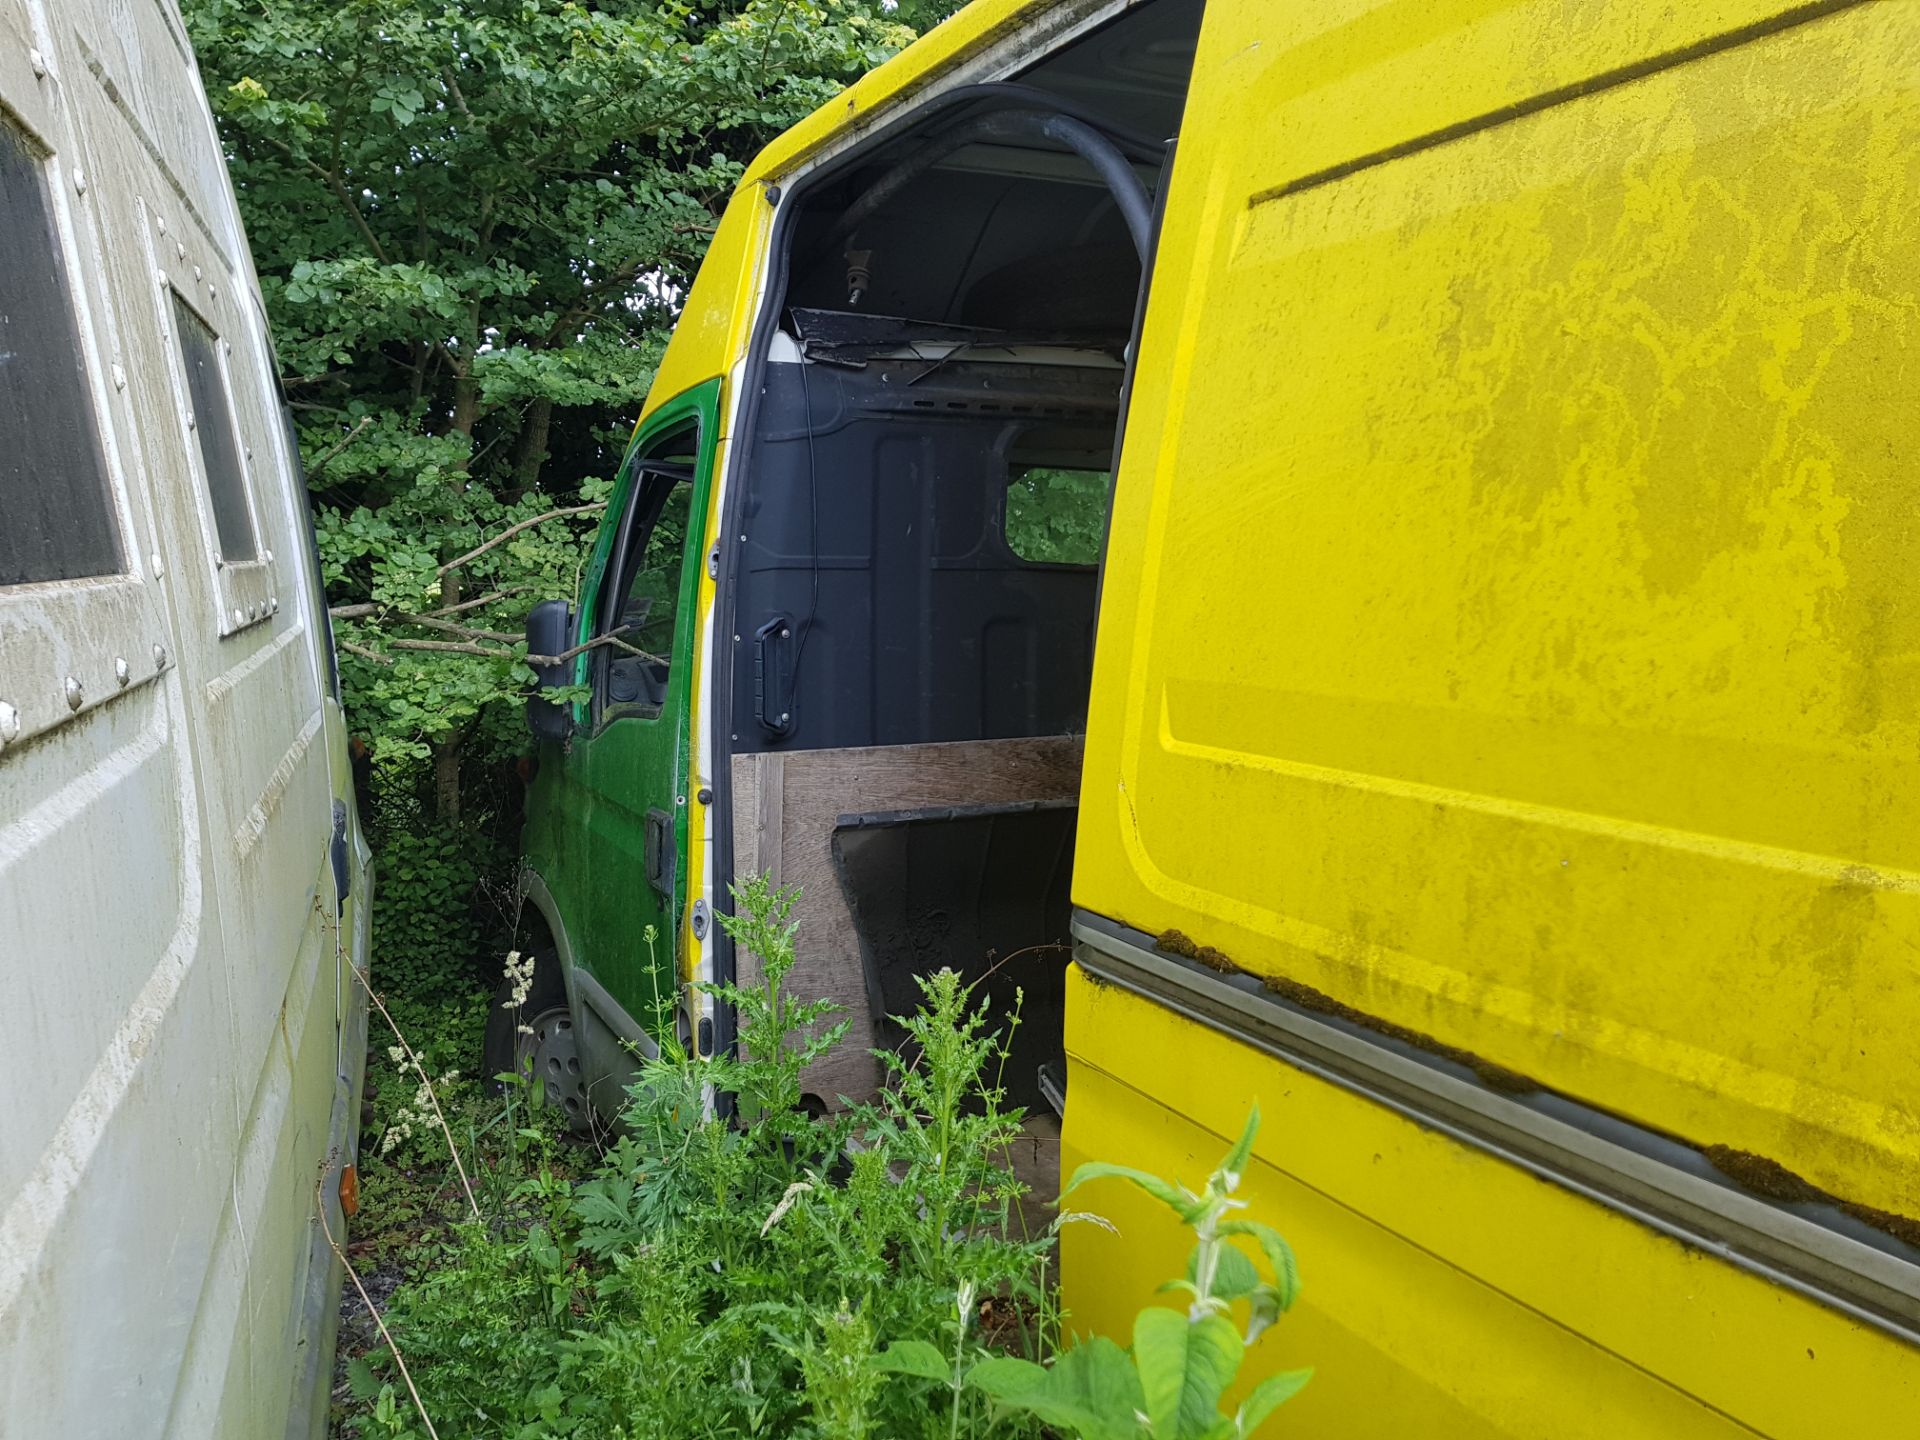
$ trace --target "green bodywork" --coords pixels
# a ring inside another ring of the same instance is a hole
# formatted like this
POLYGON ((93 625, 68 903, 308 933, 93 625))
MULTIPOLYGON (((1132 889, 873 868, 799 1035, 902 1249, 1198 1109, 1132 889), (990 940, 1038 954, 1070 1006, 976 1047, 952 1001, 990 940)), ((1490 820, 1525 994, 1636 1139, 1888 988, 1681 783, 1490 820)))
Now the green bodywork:
MULTIPOLYGON (((637 1028, 657 1037, 670 1018, 679 983, 678 944, 686 899, 691 704, 701 556, 714 469, 720 383, 717 378, 675 397, 646 417, 627 452, 586 570, 576 605, 576 646, 592 638, 615 546, 648 460, 660 456, 660 445, 698 429, 667 681, 657 716, 615 707, 597 717, 590 700, 574 704, 572 736, 563 744, 542 743, 529 795, 523 845, 527 865, 544 883, 555 913, 547 916, 577 970, 591 975, 637 1028), (648 881, 646 863, 648 811, 664 812, 672 849, 671 895, 663 895, 648 881)), ((573 682, 590 684, 595 650, 575 658, 573 682)))

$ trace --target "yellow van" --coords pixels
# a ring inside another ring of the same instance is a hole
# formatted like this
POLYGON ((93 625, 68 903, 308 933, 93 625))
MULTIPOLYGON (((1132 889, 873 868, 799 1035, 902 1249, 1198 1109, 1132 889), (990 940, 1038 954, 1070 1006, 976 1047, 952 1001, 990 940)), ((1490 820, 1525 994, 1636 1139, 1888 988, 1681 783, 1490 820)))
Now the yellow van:
MULTIPOLYGON (((1912 481, 1920 454, 1920 5, 1888 3, 1070 3, 980 1, 771 147, 743 182, 687 302, 578 603, 534 617, 538 652, 596 646, 554 672, 593 698, 532 716, 546 736, 529 832, 528 895, 549 928, 589 1091, 617 1073, 620 1038, 648 1044, 647 999, 736 969, 710 918, 732 876, 762 871, 805 885, 803 981, 848 1003, 871 1044, 904 975, 949 962, 1028 997, 1019 1069, 1037 1114, 1064 1102, 1063 1163, 1110 1158, 1199 1179, 1257 1098, 1267 1118, 1243 1196, 1296 1243, 1306 1291, 1263 1363, 1318 1367, 1288 1421, 1318 1436, 1880 1436, 1920 1426, 1920 601, 1912 481), (657 920, 674 944, 643 952, 633 920, 657 920)), ((1173 1227, 1117 1191, 1098 1197, 1122 1233, 1069 1228, 1061 1259, 1070 1326, 1119 1334, 1184 1252, 1173 1227)), ((730 1044, 729 1016, 694 995, 679 1023, 704 1048, 730 1044)), ((873 1081, 854 1059, 819 1080, 824 1101, 873 1081)))

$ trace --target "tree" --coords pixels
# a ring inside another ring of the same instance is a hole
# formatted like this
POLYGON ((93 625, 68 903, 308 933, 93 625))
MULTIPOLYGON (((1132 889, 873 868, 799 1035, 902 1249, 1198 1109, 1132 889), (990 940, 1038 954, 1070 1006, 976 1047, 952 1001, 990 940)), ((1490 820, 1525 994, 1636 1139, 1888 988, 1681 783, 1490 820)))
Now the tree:
POLYGON ((185 13, 226 143, 314 488, 327 581, 336 600, 350 706, 387 785, 406 785, 432 757, 434 811, 443 823, 460 818, 462 763, 510 741, 513 700, 531 677, 512 655, 521 615, 538 594, 569 594, 579 554, 706 238, 745 162, 760 145, 912 37, 863 0, 751 0, 743 6, 601 0, 189 0, 185 13), (495 534, 552 511, 500 544, 460 561, 495 534))
POLYGON ((480 1012, 470 964, 505 943, 485 906, 518 841, 509 760, 524 748, 518 701, 533 678, 516 643, 529 604, 568 594, 677 309, 735 180, 758 147, 913 37, 869 0, 182 0, 247 226, 308 471, 352 728, 372 749, 368 801, 383 872, 375 926, 387 996, 421 1032, 444 1036, 445 1063, 464 1065, 480 1012))

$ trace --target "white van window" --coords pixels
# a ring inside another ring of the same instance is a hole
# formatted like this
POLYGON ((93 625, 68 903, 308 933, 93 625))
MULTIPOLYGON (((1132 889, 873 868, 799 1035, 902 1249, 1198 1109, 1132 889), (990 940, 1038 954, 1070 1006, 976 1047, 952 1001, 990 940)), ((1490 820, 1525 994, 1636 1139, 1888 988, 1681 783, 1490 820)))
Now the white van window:
POLYGON ((247 497, 245 473, 236 438, 233 412, 219 358, 217 338, 204 321, 176 294, 173 299, 175 330, 187 380, 190 405, 216 530, 220 560, 229 563, 256 560, 257 544, 247 497))
POLYGON ((20 136, 0 120, 0 295, 0 586, 119 574, 123 567, 107 476, 86 379, 80 341, 43 164, 20 136))

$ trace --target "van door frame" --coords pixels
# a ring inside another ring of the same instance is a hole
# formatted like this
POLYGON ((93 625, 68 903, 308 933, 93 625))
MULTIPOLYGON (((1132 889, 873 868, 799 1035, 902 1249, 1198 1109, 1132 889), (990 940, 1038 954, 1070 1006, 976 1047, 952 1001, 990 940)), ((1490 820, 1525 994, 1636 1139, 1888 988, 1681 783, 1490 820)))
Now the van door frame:
MULTIPOLYGON (((626 512, 647 465, 648 448, 691 426, 696 438, 666 695, 660 714, 649 721, 637 716, 597 717, 596 694, 573 701, 573 734, 563 764, 583 764, 582 748, 597 744, 613 725, 638 721, 672 726, 671 822, 672 868, 671 894, 663 899, 658 939, 665 954, 653 962, 654 985, 662 1003, 681 1011, 678 992, 687 977, 681 941, 693 880, 689 873, 688 814, 692 767, 692 723, 699 672, 697 603, 719 438, 720 380, 716 377, 679 394, 653 411, 635 429, 582 581, 575 617, 574 646, 587 646, 597 630, 603 594, 625 542, 626 512)), ((579 1032, 595 1093, 605 1077, 620 1083, 633 1064, 624 1047, 634 1045, 644 1054, 654 1053, 656 1023, 636 1015, 608 984, 604 961, 569 945, 567 982, 577 1021, 589 1014, 610 1036, 598 1037, 589 1026, 579 1032), (610 1037, 613 1048, 597 1042, 610 1037)), ((597 690, 594 649, 584 649, 574 658, 573 682, 597 690)), ((584 907, 591 907, 597 885, 590 854, 584 907)), ((576 934, 599 933, 583 914, 570 928, 576 934)), ((584 818, 574 827, 582 845, 594 844, 584 818)))
MULTIPOLYGON (((717 913, 733 914, 734 853, 733 735, 737 718, 731 708, 739 643, 727 643, 737 632, 737 592, 748 489, 745 472, 753 460, 762 389, 756 380, 765 371, 790 273, 791 247, 799 198, 941 112, 978 101, 986 87, 1014 83, 1010 78, 1127 12, 1142 0, 1089 5, 1072 21, 1049 33, 1039 52, 1022 45, 1031 38, 1027 27, 1018 27, 956 65, 936 92, 910 91, 898 97, 898 114, 869 118, 865 127, 801 159, 794 170, 752 180, 772 210, 746 355, 731 371, 736 388, 730 400, 725 475, 720 477, 718 538, 709 559, 716 588, 710 639, 712 663, 704 690, 711 761, 710 874, 703 877, 717 913)), ((733 938, 717 923, 703 944, 711 964, 704 978, 715 984, 733 984, 738 972, 733 938)), ((709 1009, 711 1048, 702 1045, 702 1053, 733 1054, 736 1035, 732 1007, 715 1003, 709 1009)), ((1152 253, 1150 249, 1142 281, 1151 280, 1152 253)))

